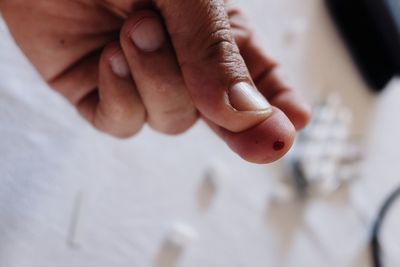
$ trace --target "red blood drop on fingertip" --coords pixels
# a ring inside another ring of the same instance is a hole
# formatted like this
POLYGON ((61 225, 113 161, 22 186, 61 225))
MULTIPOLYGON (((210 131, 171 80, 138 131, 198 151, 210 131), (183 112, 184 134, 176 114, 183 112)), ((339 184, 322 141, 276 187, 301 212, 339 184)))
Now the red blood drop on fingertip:
POLYGON ((273 149, 276 151, 282 150, 285 146, 285 143, 282 141, 276 141, 273 145, 273 149))

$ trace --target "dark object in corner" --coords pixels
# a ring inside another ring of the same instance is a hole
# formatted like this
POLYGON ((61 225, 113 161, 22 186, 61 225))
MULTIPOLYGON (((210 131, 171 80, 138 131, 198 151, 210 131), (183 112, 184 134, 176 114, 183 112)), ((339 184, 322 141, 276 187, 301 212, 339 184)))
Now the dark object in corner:
POLYGON ((376 91, 381 91, 394 76, 400 73, 400 1, 396 0, 326 0, 329 9, 342 35, 345 39, 355 60, 368 84, 376 91))
POLYGON ((370 248, 372 257, 372 262, 374 267, 382 267, 384 266, 382 246, 380 239, 380 234, 381 234, 385 218, 386 218, 390 209, 394 206, 396 201, 400 198, 400 187, 398 187, 390 194, 384 202, 373 224, 372 229, 370 244, 370 248))

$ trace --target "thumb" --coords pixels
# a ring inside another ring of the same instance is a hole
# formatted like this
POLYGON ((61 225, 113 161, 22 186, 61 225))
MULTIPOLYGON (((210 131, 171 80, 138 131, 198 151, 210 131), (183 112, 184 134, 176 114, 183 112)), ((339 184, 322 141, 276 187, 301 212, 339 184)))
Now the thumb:
POLYGON ((183 76, 194 103, 204 117, 221 127, 233 132, 242 132, 264 121, 272 114, 273 110, 270 104, 255 87, 242 57, 233 37, 228 17, 223 0, 154 0, 163 16, 180 64, 183 76))

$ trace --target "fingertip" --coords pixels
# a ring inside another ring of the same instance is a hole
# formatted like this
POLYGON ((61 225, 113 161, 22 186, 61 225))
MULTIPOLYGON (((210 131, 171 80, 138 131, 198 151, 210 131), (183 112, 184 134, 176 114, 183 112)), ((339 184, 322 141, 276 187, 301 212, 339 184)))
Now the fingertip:
POLYGON ((130 16, 126 20, 123 25, 120 34, 120 39, 124 47, 131 47, 134 45, 137 50, 143 52, 154 52, 162 47, 166 42, 166 36, 165 29, 159 14, 155 10, 149 9, 145 9, 135 12, 130 16))
POLYGON ((231 149, 244 159, 252 163, 263 164, 274 162, 284 156, 292 146, 295 138, 296 132, 294 125, 290 121, 283 112, 278 109, 274 108, 274 114, 262 123, 246 131, 239 133, 233 133, 221 128, 218 129, 219 134, 225 141, 231 149))

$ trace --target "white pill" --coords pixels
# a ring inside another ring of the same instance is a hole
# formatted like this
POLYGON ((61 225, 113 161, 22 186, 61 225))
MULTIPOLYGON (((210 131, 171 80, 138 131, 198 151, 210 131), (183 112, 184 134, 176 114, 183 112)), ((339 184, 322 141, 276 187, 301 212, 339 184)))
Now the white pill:
POLYGON ((166 239, 167 240, 169 244, 173 245, 176 247, 183 248, 185 247, 198 237, 198 234, 196 230, 190 226, 186 224, 182 223, 176 223, 172 228, 166 239))

